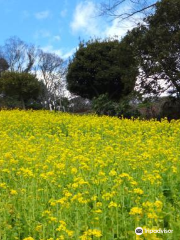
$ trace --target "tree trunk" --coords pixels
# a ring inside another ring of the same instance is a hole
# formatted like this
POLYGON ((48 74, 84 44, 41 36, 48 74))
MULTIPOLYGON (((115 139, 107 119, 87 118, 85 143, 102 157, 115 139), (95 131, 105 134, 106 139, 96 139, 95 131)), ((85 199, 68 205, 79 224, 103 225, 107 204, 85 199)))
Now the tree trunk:
POLYGON ((21 97, 21 101, 23 110, 26 110, 25 103, 23 97, 21 97))

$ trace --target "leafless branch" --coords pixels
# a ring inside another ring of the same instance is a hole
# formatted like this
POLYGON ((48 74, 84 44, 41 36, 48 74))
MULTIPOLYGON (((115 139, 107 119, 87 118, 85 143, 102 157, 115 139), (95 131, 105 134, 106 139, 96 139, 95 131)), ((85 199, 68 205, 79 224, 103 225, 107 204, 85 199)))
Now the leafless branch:
POLYGON ((119 21, 122 21, 132 17, 140 13, 144 14, 145 15, 147 10, 151 10, 156 6, 156 2, 158 1, 154 1, 154 3, 148 3, 148 1, 144 0, 145 1, 135 0, 119 0, 121 1, 115 0, 109 0, 108 3, 103 2, 103 3, 100 4, 100 16, 107 16, 113 19, 119 19, 119 21), (124 5, 122 4, 126 4, 133 5, 128 9, 123 12, 121 12, 119 11, 120 7, 124 5))

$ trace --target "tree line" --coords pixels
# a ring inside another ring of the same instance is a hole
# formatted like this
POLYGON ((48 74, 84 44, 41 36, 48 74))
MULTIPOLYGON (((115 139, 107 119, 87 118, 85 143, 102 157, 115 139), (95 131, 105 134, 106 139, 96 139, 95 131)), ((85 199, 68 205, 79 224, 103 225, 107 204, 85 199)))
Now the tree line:
MULTIPOLYGON (((23 108, 37 103, 42 107, 48 109, 61 109, 64 104, 72 110, 75 105, 81 105, 81 108, 91 106, 98 114, 123 115, 128 117, 141 115, 137 106, 145 107, 151 112, 154 118, 157 114, 153 114, 153 108, 159 100, 162 109, 160 115, 163 117, 169 114, 175 118, 180 118, 180 63, 179 59, 180 53, 180 0, 163 0, 149 4, 145 0, 144 5, 141 4, 134 12, 118 14, 116 10, 122 3, 128 1, 120 1, 114 0, 112 6, 109 0, 109 5, 103 4, 103 14, 108 14, 112 17, 122 19, 133 16, 140 12, 145 14, 143 21, 139 23, 120 40, 115 38, 107 39, 92 39, 87 42, 81 41, 77 50, 67 64, 58 56, 54 54, 45 52, 25 43, 17 38, 11 38, 5 42, 5 45, 0 48, 0 85, 1 99, 11 100, 17 99, 23 108), (63 95, 67 90, 76 97, 76 101, 72 102, 63 95), (169 97, 161 98, 162 94, 166 94, 169 97), (148 14, 146 11, 153 8, 148 14)), ((133 0, 134 5, 140 2, 133 0)))
POLYGON ((52 53, 45 52, 42 50, 37 48, 33 45, 26 43, 17 37, 11 37, 5 41, 4 45, 0 47, 0 89, 1 97, 0 101, 1 107, 13 108, 16 107, 25 109, 26 108, 33 108, 37 109, 41 108, 50 109, 56 109, 57 107, 61 107, 62 98, 64 97, 63 93, 65 86, 65 73, 66 69, 64 60, 57 55, 52 53))
MULTIPOLYGON (((180 25, 180 0, 163 0, 140 8, 141 11, 153 7, 154 11, 149 13, 137 26, 127 33, 120 41, 115 39, 97 40, 92 40, 86 43, 82 42, 79 46, 79 50, 75 54, 68 67, 67 76, 68 89, 75 94, 92 99, 93 99, 96 110, 103 113, 108 112, 112 114, 118 114, 137 115, 137 109, 132 108, 132 101, 140 101, 150 106, 155 101, 160 101, 164 104, 161 113, 162 116, 175 115, 176 119, 180 117, 180 25), (169 97, 163 102, 162 98, 163 94, 169 97)), ((114 1, 113 9, 117 8, 123 1, 114 1)), ((113 17, 118 17, 122 20, 123 16, 130 16, 134 14, 125 15, 110 15, 113 17)), ((108 5, 104 5, 107 15, 111 8, 107 9, 108 5)))

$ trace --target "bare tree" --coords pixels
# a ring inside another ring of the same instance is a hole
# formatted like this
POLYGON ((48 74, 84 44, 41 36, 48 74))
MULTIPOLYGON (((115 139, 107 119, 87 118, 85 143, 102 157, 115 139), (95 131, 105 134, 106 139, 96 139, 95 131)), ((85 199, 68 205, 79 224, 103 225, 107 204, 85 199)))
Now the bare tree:
POLYGON ((25 72, 27 73, 31 71, 35 62, 36 54, 36 49, 33 45, 29 45, 27 44, 23 41, 16 37, 12 37, 8 39, 7 39, 4 45, 0 47, 0 51, 2 56, 7 62, 9 66, 9 71, 16 72, 25 72))
POLYGON ((31 73, 35 74, 38 79, 43 81, 44 85, 43 92, 43 99, 45 106, 51 109, 61 109, 62 107, 61 101, 64 96, 66 91, 65 88, 65 63, 58 55, 51 53, 47 53, 41 50, 36 48, 34 45, 30 45, 21 40, 17 37, 11 37, 4 42, 6 43, 2 46, 0 46, 0 73, 2 67, 2 71, 8 67, 8 71, 12 72, 25 73, 31 73))
POLYGON ((45 100, 46 104, 50 110, 54 109, 56 111, 57 107, 61 108, 61 98, 63 95, 65 87, 65 83, 64 79, 65 73, 65 65, 63 59, 61 59, 58 55, 50 53, 47 53, 41 50, 39 50, 38 59, 38 72, 39 76, 43 81, 46 87, 46 95, 45 100))
POLYGON ((119 21, 122 21, 129 18, 133 19, 131 18, 138 15, 136 14, 142 14, 140 15, 146 16, 152 11, 158 1, 156 0, 104 0, 100 5, 100 15, 109 17, 112 19, 119 19, 119 21))

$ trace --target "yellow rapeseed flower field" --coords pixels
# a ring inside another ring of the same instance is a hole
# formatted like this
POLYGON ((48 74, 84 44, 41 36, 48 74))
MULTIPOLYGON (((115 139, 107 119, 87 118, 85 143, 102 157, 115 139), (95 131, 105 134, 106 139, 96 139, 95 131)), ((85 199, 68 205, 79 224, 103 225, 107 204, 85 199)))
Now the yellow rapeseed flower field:
POLYGON ((170 121, 164 120, 160 122, 153 120, 149 121, 120 119, 113 117, 86 115, 82 116, 44 111, 23 111, 15 110, 11 111, 1 110, 0 115, 0 240, 7 240, 99 240, 115 240, 157 239, 180 240, 180 121, 170 121), (136 226, 148 229, 172 229, 172 233, 159 233, 136 235, 135 230, 136 226))

